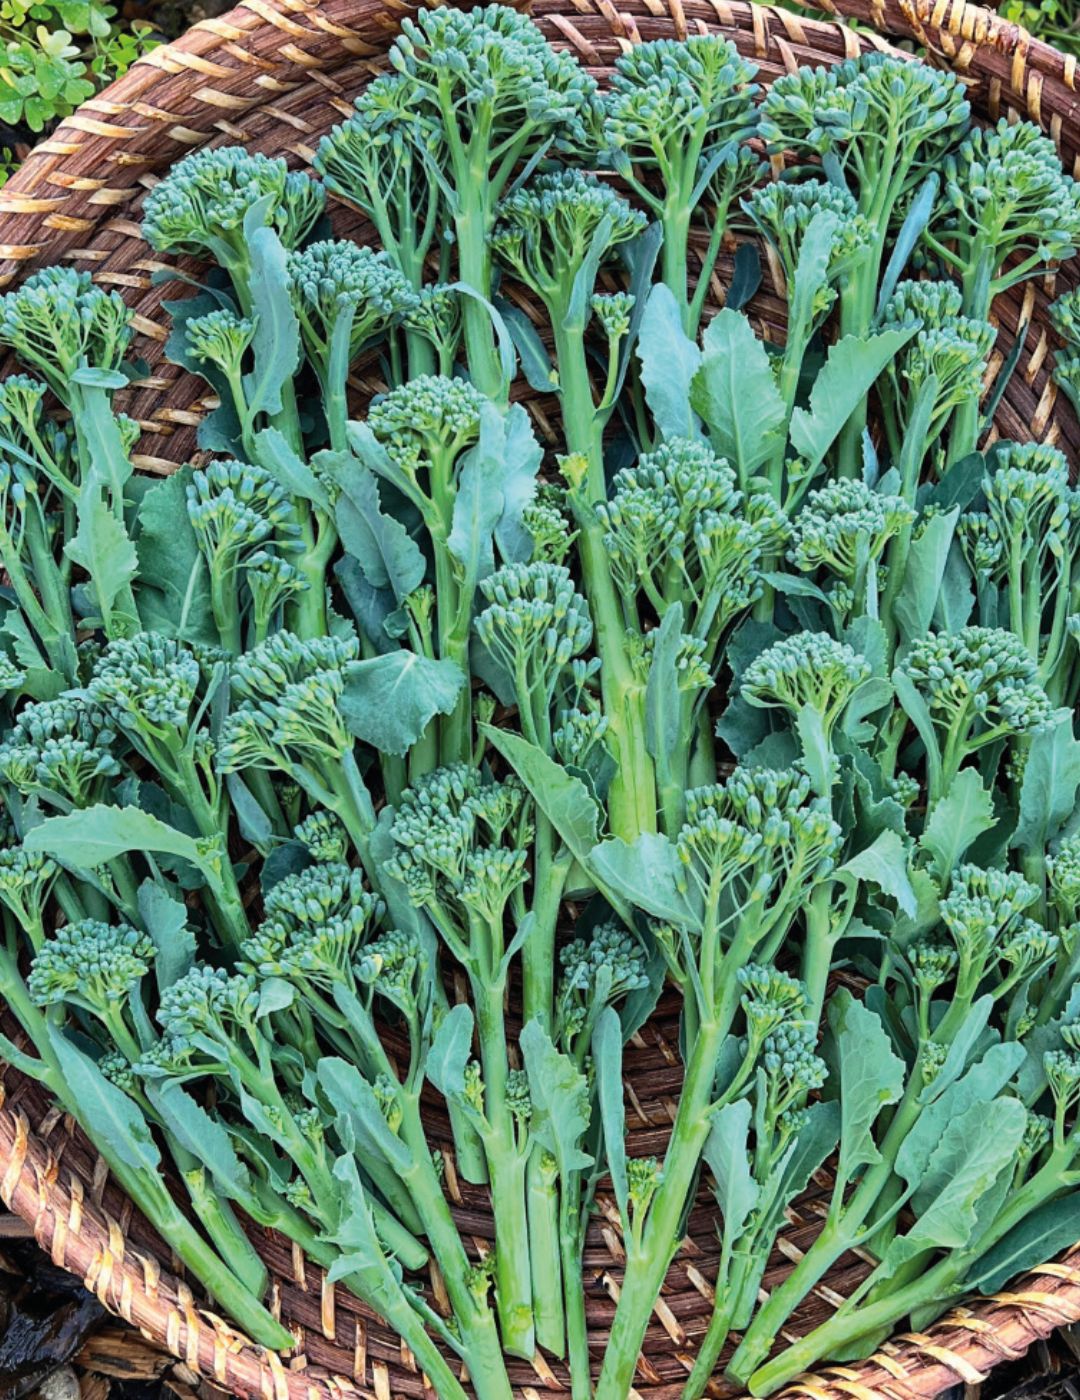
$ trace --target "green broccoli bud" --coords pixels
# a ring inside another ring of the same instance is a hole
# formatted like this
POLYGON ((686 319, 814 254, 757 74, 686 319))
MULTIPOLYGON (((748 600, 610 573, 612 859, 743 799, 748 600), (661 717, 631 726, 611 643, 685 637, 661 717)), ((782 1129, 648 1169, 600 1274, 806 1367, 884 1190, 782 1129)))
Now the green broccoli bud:
POLYGON ((766 1076, 768 1105, 766 1110, 769 1118, 774 1121, 809 1093, 824 1086, 827 1076, 827 1068, 824 1061, 815 1053, 816 1029, 811 1023, 788 1020, 773 1031, 765 1040, 761 1057, 761 1065, 766 1076))
MULTIPOLYGON (((679 635, 679 641, 671 661, 675 676, 676 687, 680 694, 690 695, 711 688, 714 678, 710 668, 706 640, 684 633, 679 635)), ((646 685, 652 667, 659 629, 653 629, 640 639, 640 653, 632 658, 642 679, 646 685)))
POLYGON ((872 51, 829 68, 803 68, 780 76, 770 87, 761 106, 760 133, 771 153, 789 150, 800 156, 838 156, 850 183, 869 203, 879 192, 873 181, 895 175, 893 170, 882 171, 882 147, 889 143, 898 151, 902 190, 924 168, 933 168, 967 124, 971 113, 964 86, 956 74, 900 57, 872 51))
POLYGON ((422 287, 414 303, 405 313, 404 322, 406 329, 420 333, 434 346, 443 373, 448 373, 460 341, 462 330, 461 296, 450 284, 435 284, 422 287))
POLYGON ((538 563, 506 565, 481 581, 480 588, 489 605, 477 615, 473 626, 479 642, 512 679, 523 721, 529 728, 546 727, 562 670, 592 644, 593 628, 586 600, 576 592, 569 571, 561 565, 538 563))
POLYGON ((1000 946, 998 953, 1000 960, 1012 969, 1006 985, 1011 986, 1015 980, 1028 977, 1035 971, 1049 962, 1057 954, 1059 939, 1040 924, 1031 919, 1023 919, 1011 932, 1009 936, 1000 946))
POLYGON ((905 954, 916 987, 927 1005, 939 989, 952 979, 958 966, 959 956, 955 947, 932 937, 923 937, 910 945, 905 954))
POLYGON ((1019 637, 1003 629, 969 626, 952 633, 916 638, 899 666, 923 695, 935 725, 952 733, 954 746, 969 753, 1007 735, 1035 733, 1052 723, 1054 708, 1045 691, 1035 682, 1036 666, 1019 637))
POLYGON ((578 532, 572 528, 564 509, 566 494, 561 488, 543 483, 522 513, 522 521, 533 542, 533 562, 561 565, 577 537, 578 532))
POLYGON ((991 958, 1001 956, 1001 950, 1021 927, 1023 911, 1035 902, 1039 894, 1037 887, 1025 880, 1020 872, 983 869, 966 863, 955 871, 948 897, 942 900, 939 907, 940 918, 959 954, 960 977, 977 981, 991 958))
POLYGON ((605 737, 610 726, 609 718, 599 710, 588 710, 572 709, 562 714, 560 723, 552 735, 552 745, 558 759, 565 766, 588 770, 594 754, 606 754, 605 737))
POLYGON ((1070 347, 1080 348, 1080 289, 1074 288, 1053 302, 1048 308, 1051 321, 1054 328, 1070 347))
POLYGON ((61 927, 35 953, 27 980, 27 987, 33 1000, 40 1006, 64 1003, 82 1008, 102 1019, 108 1019, 117 1005, 122 1007, 139 981, 146 975, 155 956, 154 944, 148 936, 125 924, 114 926, 92 919, 84 919, 61 927))
POLYGON ((19 926, 30 939, 36 950, 44 941, 44 912, 53 884, 61 871, 56 862, 43 853, 29 851, 19 844, 0 848, 0 902, 11 912, 19 926))
POLYGON ((735 974, 743 992, 741 1003, 752 1043, 760 1045, 787 1021, 798 1018, 806 1007, 806 994, 803 985, 795 979, 777 969, 757 964, 746 964, 735 974))
POLYGON ((795 720, 804 708, 819 713, 827 739, 855 692, 872 675, 869 663, 848 645, 837 641, 825 633, 802 632, 780 640, 758 655, 745 670, 740 693, 750 703, 760 707, 785 709, 795 720))
POLYGON ((296 535, 296 527, 291 524, 292 502, 287 492, 269 473, 257 466, 230 459, 211 462, 206 468, 194 470, 186 490, 187 513, 200 547, 212 571, 231 575, 245 551, 256 549, 276 535, 288 539, 296 535))
POLYGON ((105 713, 94 704, 62 696, 54 700, 25 705, 0 747, 0 775, 24 796, 37 795, 64 807, 86 808, 101 798, 108 781, 122 771, 111 749, 117 736, 106 720, 105 713))
POLYGON ((244 358, 254 339, 258 322, 258 317, 242 317, 227 309, 220 308, 186 321, 185 337, 189 353, 195 360, 217 367, 229 380, 236 381, 241 376, 244 358))
POLYGON ((217 751, 217 764, 221 772, 237 771, 246 767, 279 768, 289 773, 307 760, 337 762, 353 750, 353 741, 338 710, 348 665, 359 658, 359 642, 353 637, 326 636, 304 640, 288 632, 278 632, 250 651, 235 659, 230 680, 234 707, 225 722, 217 751))
POLYGON ((1025 276, 1038 264, 1071 255, 1080 239, 1080 185, 1062 173, 1060 159, 1052 141, 1031 123, 1011 123, 1003 117, 994 128, 975 128, 956 149, 945 157, 941 200, 929 231, 937 251, 947 244, 956 245, 952 260, 962 268, 985 264, 987 289, 981 294, 988 310, 989 296, 1025 276))
POLYGON ((162 991, 157 1016, 166 1040, 182 1046, 197 1037, 204 1037, 220 1044, 226 1055, 237 1030, 252 1040, 256 1035, 259 995, 255 978, 244 974, 230 974, 224 969, 197 964, 180 978, 162 991))
POLYGON ((1080 1055, 1059 1049, 1046 1051, 1043 1056, 1043 1068, 1058 1114, 1062 1115, 1080 1100, 1080 1055))
POLYGON ((130 1096, 136 1096, 140 1088, 140 1078, 128 1058, 118 1051, 111 1051, 101 1055, 97 1062, 97 1069, 108 1082, 130 1096))
POLYGON ((532 1103, 527 1074, 524 1070, 512 1070, 507 1074, 506 1091, 507 1106, 516 1123, 523 1129, 527 1129, 532 1115, 532 1103))
POLYGON ((20 690, 27 678, 27 672, 22 668, 6 653, 0 652, 0 695, 20 690))
POLYGON ((257 642, 264 640, 273 620, 286 603, 308 591, 312 585, 299 568, 282 557, 259 548, 243 561, 244 577, 251 595, 257 642))
MULTIPOLYGON (((904 411, 905 405, 919 395, 930 378, 934 379, 934 414, 939 415, 968 402, 977 402, 981 395, 983 378, 996 335, 994 328, 985 322, 963 316, 954 318, 947 326, 921 330, 899 356, 899 368, 908 385, 907 395, 899 395, 902 424, 907 421, 904 411)), ((939 425, 932 421, 931 434, 939 425)))
POLYGON ((900 496, 879 494, 859 479, 834 481, 810 493, 802 510, 792 522, 788 558, 800 571, 811 572, 823 567, 853 587, 868 564, 880 560, 888 541, 913 522, 915 513, 900 496))
POLYGON ((698 160, 730 144, 747 140, 755 131, 756 66, 743 59, 733 43, 717 35, 693 35, 682 41, 658 40, 635 45, 617 58, 609 89, 603 102, 601 139, 612 151, 622 153, 634 164, 657 172, 670 183, 680 174, 693 176, 698 160))
POLYGON ((415 932, 391 929, 368 943, 356 968, 358 980, 372 987, 374 991, 397 1007, 402 1013, 411 1018, 423 1004, 423 986, 429 971, 428 958, 415 932))
POLYGON ((632 1221, 639 1222, 643 1218, 663 1180, 663 1173, 658 1159, 654 1157, 645 1158, 629 1158, 626 1164, 628 1197, 632 1221))
POLYGON ((575 938, 562 949, 559 955, 562 971, 556 994, 556 1022, 559 1037, 568 1044, 597 1019, 601 1011, 637 990, 649 987, 646 952, 633 935, 616 922, 606 922, 593 930, 587 938, 575 938))
POLYGON ((173 742, 184 737, 191 723, 192 709, 204 678, 203 664, 197 654, 182 642, 156 633, 141 633, 129 638, 110 642, 97 659, 87 693, 90 699, 115 721, 137 748, 145 738, 173 742))
POLYGON ((1029 1109, 1023 1137, 1017 1151, 1016 1181, 1021 1181, 1025 1175, 1030 1164, 1039 1157, 1051 1138, 1053 1126, 1051 1120, 1044 1115, 1029 1109))
POLYGON ((73 402, 72 378, 80 368, 88 367, 108 371, 118 371, 132 339, 131 310, 117 292, 105 292, 94 285, 89 273, 53 266, 30 276, 15 290, 0 297, 0 344, 10 346, 25 365, 40 374, 60 401, 70 408, 73 402))
POLYGON ((498 222, 490 240, 496 256, 526 285, 549 303, 562 305, 570 295, 571 284, 587 257, 596 257, 595 239, 602 224, 609 232, 602 251, 605 255, 643 231, 647 219, 607 185, 573 168, 540 175, 497 207, 498 222))
POLYGON ((478 440, 481 414, 485 401, 483 395, 465 380, 423 375, 398 386, 371 407, 367 424, 380 442, 389 449, 404 469, 447 470, 458 454, 478 440))
POLYGON ((349 845, 347 832, 338 817, 325 809, 319 809, 309 814, 294 830, 294 835, 305 847, 316 862, 326 865, 337 865, 344 862, 349 845))
POLYGON ((440 6, 402 19, 401 31, 390 52, 391 65, 406 79, 404 98, 427 129, 448 125, 452 144, 467 147, 475 131, 483 129, 493 166, 501 164, 503 150, 509 145, 522 163, 535 151, 546 148, 584 150, 589 146, 587 123, 595 100, 596 84, 568 53, 555 52, 533 20, 508 6, 493 4, 466 10, 440 6))
POLYGON ((591 296, 590 306, 610 344, 616 345, 629 333, 635 300, 634 295, 628 292, 605 293, 591 296))
POLYGON ((271 889, 264 902, 265 916, 254 936, 243 944, 241 952, 249 965, 260 975, 281 977, 303 988, 307 984, 331 993, 335 985, 347 983, 371 932, 386 910, 382 900, 364 888, 362 873, 341 864, 316 864, 301 872, 286 876, 271 889))
POLYGON ((243 147, 220 147, 196 151, 177 163, 148 195, 143 208, 143 236, 158 251, 210 256, 230 270, 247 266, 248 216, 258 205, 262 212, 261 223, 274 229, 288 250, 299 246, 325 207, 325 193, 321 185, 302 172, 289 172, 284 160, 247 152, 243 147))
POLYGON ((894 292, 885 305, 883 319, 884 324, 905 328, 917 325, 921 328, 944 329, 962 315, 963 293, 955 283, 938 280, 906 280, 898 283, 894 292))
POLYGON ((417 305, 417 298, 403 275, 385 253, 345 240, 317 242, 289 255, 286 271, 307 355, 324 381, 329 371, 332 347, 341 343, 345 352, 343 370, 368 342, 378 337, 417 305))
POLYGON ((1072 835, 1062 841, 1055 852, 1047 857, 1046 868, 1050 892, 1054 903, 1066 921, 1073 922, 1080 904, 1080 835, 1072 835))
MULTIPOLYGON (((835 284, 861 259, 871 244, 871 230, 867 221, 859 212, 857 202, 847 190, 828 182, 811 180, 800 183, 774 182, 756 189, 743 205, 753 223, 776 250, 789 288, 793 286, 803 242, 812 222, 821 215, 832 220, 833 236, 828 265, 828 281, 835 284)), ((828 313, 836 294, 826 287, 820 291, 814 308, 816 320, 828 313)))

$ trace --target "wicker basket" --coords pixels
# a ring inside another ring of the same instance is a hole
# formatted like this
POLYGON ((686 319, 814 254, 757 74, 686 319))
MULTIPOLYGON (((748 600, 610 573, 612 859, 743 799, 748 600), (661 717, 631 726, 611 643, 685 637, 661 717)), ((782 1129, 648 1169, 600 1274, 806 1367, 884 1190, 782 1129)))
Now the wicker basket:
MULTIPOLYGON (((320 135, 350 110, 352 96, 379 66, 406 5, 398 0, 250 0, 151 54, 42 143, 0 195, 0 283, 14 283, 40 266, 69 261, 125 295, 136 310, 137 350, 151 365, 150 377, 128 391, 124 407, 144 428, 135 463, 149 472, 167 473, 194 453, 194 429, 206 407, 204 384, 161 359, 167 320, 159 305, 176 291, 150 281, 162 263, 139 237, 138 208, 143 193, 172 161, 205 143, 238 143, 305 164, 320 135)), ((379 1320, 278 1236, 263 1231, 256 1240, 273 1278, 273 1306, 297 1337, 292 1359, 264 1353, 199 1305, 164 1245, 109 1182, 102 1160, 37 1087, 9 1069, 0 1069, 0 1199, 30 1223, 54 1262, 80 1275, 107 1306, 238 1396, 293 1400, 341 1395, 423 1396, 431 1390, 409 1353, 379 1320)), ((570 48, 600 77, 621 49, 643 39, 721 30, 761 67, 763 81, 802 63, 830 62, 891 40, 917 40, 932 58, 964 75, 978 117, 1028 116, 1049 131, 1068 165, 1080 175, 1080 112, 1075 63, 984 9, 951 0, 816 0, 864 23, 859 31, 738 0, 565 0, 536 0, 532 11, 553 43, 570 48)), ((1058 1325, 1080 1319, 1080 1246, 1063 1261, 1032 1272, 1010 1292, 957 1310, 924 1334, 898 1336, 867 1362, 803 1378, 790 1393, 819 1400, 931 1397, 959 1382, 977 1384, 993 1364, 1016 1355, 1058 1325)), ((1001 328, 992 377, 1025 322, 1032 328, 995 421, 1001 436, 1056 442, 1080 458, 1080 426, 1049 378, 1048 300, 1080 280, 1080 259, 1054 276, 1026 284, 994 307, 1001 328)), ((708 1320, 718 1252, 709 1197, 703 1196, 656 1308, 637 1373, 637 1394, 650 1400, 676 1400, 708 1320)), ((628 1118, 635 1156, 663 1151, 681 1075, 674 1008, 664 1006, 627 1049, 628 1118)), ((587 1310, 598 1361, 618 1296, 622 1254, 616 1212, 602 1194, 585 1256, 587 1310)), ((824 1179, 801 1198, 764 1283, 770 1287, 814 1236, 829 1186, 824 1179)), ((792 1319, 797 1332, 821 1320, 866 1271, 865 1262, 848 1257, 792 1319)), ((485 1193, 459 1185, 451 1169, 447 1180, 465 1236, 491 1235, 485 1193)), ((568 1389, 566 1375, 540 1361, 510 1363, 522 1400, 568 1389)), ((767 282, 751 307, 768 333, 782 328, 783 304, 767 282)), ((363 239, 367 232, 355 210, 334 206, 335 231, 363 239)), ((534 395, 529 404, 541 434, 553 439, 552 404, 534 395)), ((715 291, 719 301, 730 265, 721 259, 715 291)), ((360 372, 353 385, 359 397, 372 388, 360 372)))

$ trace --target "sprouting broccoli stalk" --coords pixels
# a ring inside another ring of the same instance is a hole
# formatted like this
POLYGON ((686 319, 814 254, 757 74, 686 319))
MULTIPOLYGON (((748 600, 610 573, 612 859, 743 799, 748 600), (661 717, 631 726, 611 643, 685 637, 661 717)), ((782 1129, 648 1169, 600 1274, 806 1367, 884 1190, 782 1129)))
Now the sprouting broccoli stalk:
POLYGON ((1037 665, 1021 638, 1006 629, 969 626, 952 633, 942 633, 914 640, 892 675, 900 703, 917 730, 925 750, 928 806, 932 807, 947 791, 966 760, 1000 741, 1035 734, 1051 724, 1055 713, 1052 702, 1037 680, 1037 665))
POLYGON ((976 582, 980 614, 1006 625, 1024 644, 1038 668, 1038 680, 1062 701, 1070 668, 1063 663, 1068 640, 1067 623, 1077 601, 1075 570, 1074 524, 1080 511, 1080 498, 1070 484, 1068 467, 1063 453, 1049 446, 1031 443, 1004 446, 997 456, 994 472, 983 483, 984 510, 967 513, 960 522, 960 540, 976 582))
POLYGON ((608 341, 606 382, 598 404, 591 383, 585 337, 597 267, 617 246, 640 233, 645 219, 608 187, 571 169, 541 176, 502 203, 492 242, 498 258, 544 302, 554 331, 559 395, 569 456, 562 462, 576 523, 584 584, 596 632, 606 710, 618 769, 610 796, 612 829, 629 837, 655 826, 655 794, 645 733, 643 688, 632 665, 598 509, 607 499, 602 440, 604 426, 612 415, 620 368, 618 342, 608 341))
POLYGON ((479 1039, 480 1062, 470 1069, 459 1099, 471 1110, 486 1153, 496 1220, 495 1287, 503 1345, 514 1354, 532 1356, 534 1339, 525 1183, 530 1147, 526 1116, 519 1113, 509 1072, 504 1000, 511 959, 531 931, 523 889, 528 876, 527 853, 532 836, 531 803, 518 783, 484 783, 474 769, 461 765, 436 770, 402 796, 390 830, 396 851, 387 866, 390 876, 402 882, 412 903, 423 909, 469 980, 479 1039), (516 936, 507 944, 505 922, 508 913, 517 928, 516 936))
MULTIPOLYGON (((830 68, 803 68, 780 77, 769 89, 761 106, 760 131, 771 153, 791 152, 799 159, 820 159, 829 181, 852 192, 870 233, 840 288, 840 334, 864 336, 873 321, 888 242, 900 210, 911 200, 916 207, 936 190, 936 172, 947 151, 966 128, 971 108, 958 75, 910 63, 900 57, 871 51, 830 68)), ((865 400, 846 425, 839 447, 840 475, 855 476, 861 460, 861 436, 866 423, 865 400)), ((984 320, 987 312, 970 311, 984 320)))
POLYGON ((283 772, 318 804, 335 813, 348 830, 351 841, 373 879, 368 843, 375 824, 374 803, 355 760, 355 742, 338 708, 349 664, 359 657, 359 645, 354 637, 326 637, 304 640, 282 630, 236 660, 229 680, 233 706, 224 724, 214 758, 218 773, 242 772, 249 768, 283 772))
MULTIPOLYGON (((452 376, 462 335, 462 294, 449 284, 426 284, 420 288, 416 301, 405 313, 404 322, 410 345, 426 344, 435 355, 431 371, 444 376, 452 376)), ((410 349, 410 373, 412 378, 429 371, 417 366, 418 351, 410 349)), ((419 357, 419 363, 427 366, 429 355, 425 348, 425 353, 419 357)))
MULTIPOLYGON (((362 1173, 379 1194, 370 1196, 376 1224, 391 1245, 408 1247, 394 1221, 409 1230, 423 1230, 441 1270, 457 1323, 457 1348, 488 1396, 508 1394, 493 1317, 486 1302, 486 1276, 470 1264, 443 1195, 436 1159, 426 1140, 420 1112, 420 1097, 440 1008, 433 951, 416 932, 378 928, 385 910, 382 901, 365 889, 361 875, 336 862, 323 862, 279 882, 267 896, 265 920, 242 952, 260 977, 281 978, 294 987, 323 1033, 330 1033, 343 1059, 317 1061, 313 1067, 338 1118, 337 1131, 345 1147, 355 1147, 362 1173), (405 1024, 409 1048, 408 1065, 400 1072, 380 1040, 380 1021, 389 1011, 405 1024), (381 1196, 394 1215, 377 1205, 381 1196)), ((406 1255, 401 1261, 415 1268, 418 1261, 406 1255)))
MULTIPOLYGON (((131 312, 120 295, 95 287, 89 275, 64 268, 46 268, 0 299, 0 343, 11 347, 21 362, 40 376, 71 415, 80 460, 74 502, 78 529, 63 547, 68 558, 88 571, 93 585, 92 609, 109 636, 124 636, 138 629, 138 614, 131 585, 135 567, 134 552, 126 533, 124 488, 132 474, 130 426, 113 412, 112 393, 128 381, 120 369, 132 339, 131 312)), ((32 607, 26 586, 16 591, 47 651, 64 674, 71 677, 70 653, 73 644, 67 574, 54 561, 37 499, 16 527, 32 569, 39 608, 32 607)), ((28 461, 11 465, 17 494, 39 475, 58 486, 57 472, 49 472, 49 454, 36 451, 28 461)), ((19 572, 18 550, 11 560, 19 572)), ((0 536, 0 548, 9 542, 0 536)))
POLYGON ((721 1251, 712 1316, 683 1392, 684 1400, 698 1400, 711 1378, 730 1331, 743 1329, 752 1314, 773 1243, 784 1222, 786 1207, 836 1145, 839 1127, 835 1104, 804 1105, 807 1092, 825 1083, 826 1065, 815 1053, 815 1022, 799 1020, 805 1009, 802 989, 796 981, 774 969, 749 965, 740 972, 748 1037, 759 1049, 752 1094, 729 1103, 716 1114, 705 1150, 722 1216, 721 1251))
POLYGON ((332 449, 346 450, 346 382, 350 364, 365 347, 418 307, 418 298, 387 254, 346 241, 323 241, 289 255, 287 267, 290 287, 306 354, 319 379, 332 449))
POLYGON ((0 744, 0 776, 26 798, 35 797, 44 804, 63 812, 91 806, 103 799, 111 781, 123 771, 116 755, 117 730, 107 717, 107 711, 74 696, 62 696, 56 699, 25 705, 0 744))
POLYGON ((551 153, 589 148, 588 126, 597 85, 569 54, 554 52, 532 20, 507 6, 493 4, 468 11, 445 7, 425 11, 405 20, 389 56, 398 74, 396 87, 373 115, 373 129, 413 140, 422 149, 436 148, 442 156, 439 184, 454 233, 458 278, 467 290, 462 306, 466 352, 472 382, 488 397, 504 398, 507 388, 495 346, 489 309, 492 275, 490 239, 498 205, 522 168, 551 153))
MULTIPOLYGON (((726 784, 695 790, 687 795, 687 821, 669 848, 673 875, 687 912, 677 924, 669 922, 670 903, 662 899, 653 908, 665 922, 654 929, 672 979, 683 992, 686 1075, 669 1144, 649 1206, 626 1239, 627 1269, 597 1390, 598 1400, 612 1400, 629 1392, 646 1324, 679 1241, 679 1226, 716 1111, 735 1098, 751 1077, 758 1048, 751 1043, 729 1083, 716 1086, 720 1052, 739 1014, 740 988, 737 973, 749 963, 769 963, 786 940, 816 884, 830 873, 842 835, 823 799, 813 796, 805 775, 739 769, 726 784)), ((617 884, 621 858, 615 842, 610 862, 603 860, 603 846, 594 857, 594 868, 617 884)), ((648 892, 635 895, 648 911, 648 892)))
POLYGON ((598 115, 597 143, 662 228, 662 276, 682 310, 684 331, 695 337, 706 293, 721 245, 730 202, 739 192, 737 180, 723 179, 741 166, 756 171, 757 161, 740 162, 741 147, 755 132, 756 67, 742 58, 731 42, 717 35, 695 35, 683 41, 657 40, 637 45, 617 57, 613 76, 598 115), (698 256, 697 291, 692 294, 687 267, 693 215, 713 195, 709 231, 706 250, 698 256))

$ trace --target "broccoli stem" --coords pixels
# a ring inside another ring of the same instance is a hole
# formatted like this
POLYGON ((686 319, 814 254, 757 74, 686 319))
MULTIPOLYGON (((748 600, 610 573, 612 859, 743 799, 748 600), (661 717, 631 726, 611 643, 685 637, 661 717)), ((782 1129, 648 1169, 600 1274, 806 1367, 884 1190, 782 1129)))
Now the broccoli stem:
POLYGON ((75 680, 75 651, 71 637, 58 626, 40 602, 23 565, 19 549, 12 538, 5 521, 0 515, 0 560, 20 608, 39 639, 52 667, 62 673, 69 683, 75 680))
POLYGON ((682 1391, 682 1400, 699 1400, 711 1379, 731 1329, 734 1295, 730 1281, 724 1277, 722 1272, 717 1281, 714 1307, 705 1336, 702 1340, 690 1375, 682 1391))
MULTIPOLYGON (((562 1302, 561 1243, 562 1237, 556 1159, 535 1144, 527 1166, 527 1197, 534 1321, 537 1345, 561 1358, 566 1350, 566 1326, 562 1302)), ((580 1269, 580 1261, 574 1266, 580 1269)))
POLYGON ((496 1296, 503 1344, 510 1353, 531 1359, 535 1349, 530 1258, 526 1200, 526 1168, 528 1155, 519 1148, 514 1118, 506 1097, 508 1057, 504 1012, 504 978, 483 978, 473 973, 471 978, 485 1091, 485 1114, 490 1128, 484 1135, 496 1232, 496 1296))
POLYGON ((698 1166, 710 1128, 717 1059, 734 1011, 734 993, 728 988, 724 997, 726 1013, 701 1022, 687 1062, 686 1074, 657 1192, 650 1206, 640 1242, 628 1236, 625 1275, 596 1392, 596 1400, 623 1400, 632 1390, 635 1370, 648 1322, 671 1261, 679 1247, 679 1231, 684 1208, 696 1178, 698 1166))
POLYGON ((169 1148, 183 1179, 194 1211, 218 1253, 227 1260, 240 1282, 257 1298, 264 1297, 269 1279, 266 1268, 228 1203, 208 1182, 206 1170, 171 1135, 167 1135, 169 1148))
POLYGON ((565 327, 565 315, 553 317, 565 435, 569 452, 584 459, 585 472, 570 484, 569 498, 578 525, 583 584, 590 606, 601 665, 601 686, 617 767, 609 793, 609 820, 612 834, 632 844, 639 834, 656 831, 656 798, 653 766, 645 737, 644 684, 634 673, 626 643, 626 629, 596 507, 607 499, 601 428, 594 402, 585 353, 583 329, 565 327))
MULTIPOLYGON (((466 173, 465 186, 457 182, 457 191, 461 206, 455 217, 460 280, 486 301, 491 301, 491 257, 488 239, 493 223, 493 205, 488 185, 488 174, 485 163, 476 161, 466 173)), ((505 402, 508 390, 494 342, 493 327, 487 306, 475 296, 466 295, 462 300, 462 324, 470 379, 479 390, 495 402, 505 402)))
POLYGON ((581 1203, 581 1173, 575 1170, 563 1184, 560 1203, 560 1232, 563 1291, 572 1400, 589 1400, 592 1395, 591 1364, 582 1270, 582 1258, 584 1246, 584 1221, 581 1203))
MULTIPOLYGON (((994 247, 982 239, 975 239, 966 259, 962 282, 964 315, 984 321, 989 320, 992 299, 992 281, 996 259, 994 247)), ((948 464, 956 463, 977 450, 980 432, 981 399, 966 399, 955 411, 949 435, 948 464)))

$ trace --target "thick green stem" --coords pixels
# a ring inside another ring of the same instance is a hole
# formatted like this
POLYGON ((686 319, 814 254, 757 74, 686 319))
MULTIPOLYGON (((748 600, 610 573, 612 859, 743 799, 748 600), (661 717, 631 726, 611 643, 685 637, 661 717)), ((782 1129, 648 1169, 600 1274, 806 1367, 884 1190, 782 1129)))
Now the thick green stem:
POLYGON ((534 1146, 527 1168, 527 1196, 534 1322, 537 1344, 551 1354, 562 1357, 566 1347, 566 1332, 562 1288, 559 1198, 556 1163, 540 1146, 534 1146))

